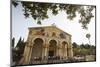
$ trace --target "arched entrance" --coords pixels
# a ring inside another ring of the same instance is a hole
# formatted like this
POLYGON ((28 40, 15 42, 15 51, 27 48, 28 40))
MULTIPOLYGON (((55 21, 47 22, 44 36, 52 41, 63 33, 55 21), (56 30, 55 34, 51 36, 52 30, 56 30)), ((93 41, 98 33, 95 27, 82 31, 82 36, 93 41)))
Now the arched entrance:
POLYGON ((56 52, 57 44, 56 40, 51 40, 49 43, 49 57, 51 57, 56 56, 56 52))
POLYGON ((32 57, 31 55, 32 59, 37 59, 35 58, 40 59, 42 58, 42 54, 43 44, 43 40, 40 38, 36 38, 34 41, 32 52, 32 57))

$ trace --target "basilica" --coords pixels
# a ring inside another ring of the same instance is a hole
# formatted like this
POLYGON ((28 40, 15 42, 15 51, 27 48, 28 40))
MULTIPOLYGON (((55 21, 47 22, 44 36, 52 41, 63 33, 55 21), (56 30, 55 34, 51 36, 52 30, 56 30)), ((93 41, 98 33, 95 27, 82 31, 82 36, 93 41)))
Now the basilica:
POLYGON ((27 28, 29 29, 29 31, 25 47, 23 57, 23 63, 21 64, 33 64, 38 63, 40 62, 34 62, 39 60, 40 61, 46 60, 45 61, 46 63, 46 61, 48 62, 50 60, 55 60, 53 59, 60 60, 65 60, 69 58, 73 57, 73 52, 71 38, 72 37, 71 34, 67 33, 55 26, 46 26, 42 27, 31 27, 27 28))

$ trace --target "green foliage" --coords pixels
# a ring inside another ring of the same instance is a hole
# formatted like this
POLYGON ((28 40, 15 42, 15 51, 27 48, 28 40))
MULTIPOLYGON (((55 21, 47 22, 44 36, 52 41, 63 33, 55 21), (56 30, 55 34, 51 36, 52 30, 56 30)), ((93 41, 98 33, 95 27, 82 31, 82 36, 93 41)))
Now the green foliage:
POLYGON ((73 50, 74 56, 82 56, 91 55, 95 55, 96 53, 96 47, 92 45, 87 44, 83 44, 79 45, 77 43, 73 42, 72 46, 73 44, 73 50))
POLYGON ((86 34, 86 38, 88 38, 89 39, 91 35, 90 34, 86 34))
POLYGON ((15 48, 19 49, 17 51, 20 53, 18 54, 23 54, 25 45, 24 38, 22 41, 21 36, 15 48))
POLYGON ((73 42, 72 46, 73 44, 73 48, 77 48, 77 46, 78 46, 76 42, 73 42))
POLYGON ((12 45, 10 46, 14 47, 15 43, 15 38, 13 38, 12 41, 12 45))
POLYGON ((18 4, 17 1, 13 0, 12 0, 12 4, 14 5, 15 8, 18 4))
MULTIPOLYGON (((16 48, 15 46, 12 50, 12 59, 13 57, 12 61, 16 63, 14 64, 18 64, 18 63, 21 59, 23 56, 25 45, 24 38, 22 41, 21 36, 20 38, 16 46, 16 48)), ((15 39, 13 37, 12 41, 13 40, 12 42, 12 44, 15 39)))
POLYGON ((91 35, 89 33, 87 34, 86 35, 86 39, 87 37, 89 41, 89 45, 90 43, 91 45, 90 40, 91 35))
MULTIPOLYGON (((35 20, 37 20, 37 24, 41 24, 41 21, 45 19, 48 19, 49 18, 48 14, 47 14, 49 10, 52 11, 52 15, 56 15, 59 14, 60 11, 65 11, 66 15, 67 13, 67 18, 71 20, 72 20, 78 15, 76 14, 77 12, 80 16, 79 23, 83 24, 82 25, 82 28, 85 29, 89 28, 87 27, 87 23, 88 25, 92 17, 94 17, 92 13, 92 10, 96 7, 94 6, 86 6, 86 9, 84 6, 78 5, 76 5, 72 4, 74 5, 69 4, 65 4, 51 3, 45 3, 33 2, 29 2, 21 1, 21 3, 23 7, 24 16, 27 18, 30 16, 35 20)), ((19 2, 13 1, 12 0, 12 4, 15 6, 17 6, 19 2)))

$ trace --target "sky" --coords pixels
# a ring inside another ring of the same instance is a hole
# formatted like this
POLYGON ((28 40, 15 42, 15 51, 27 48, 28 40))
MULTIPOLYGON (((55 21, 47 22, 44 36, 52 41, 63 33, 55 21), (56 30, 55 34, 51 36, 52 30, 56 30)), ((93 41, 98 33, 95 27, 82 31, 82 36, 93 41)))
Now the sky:
POLYGON ((81 24, 79 22, 79 15, 76 17, 71 21, 68 19, 67 18, 66 13, 62 11, 63 12, 58 12, 60 13, 55 16, 51 15, 51 13, 52 12, 48 11, 49 18, 42 21, 42 25, 38 25, 36 22, 36 20, 35 20, 31 17, 26 19, 24 15, 23 14, 22 7, 20 3, 16 8, 12 5, 12 37, 15 37, 15 44, 17 43, 20 37, 24 38, 25 42, 27 40, 28 34, 28 28, 31 27, 50 26, 53 24, 57 25, 55 26, 66 32, 72 35, 72 42, 75 42, 80 45, 80 44, 84 43, 83 44, 89 43, 88 39, 86 38, 86 34, 89 33, 90 33, 91 37, 90 38, 91 45, 95 45, 95 10, 93 10, 94 18, 91 19, 90 24, 88 24, 88 30, 82 29, 81 24))

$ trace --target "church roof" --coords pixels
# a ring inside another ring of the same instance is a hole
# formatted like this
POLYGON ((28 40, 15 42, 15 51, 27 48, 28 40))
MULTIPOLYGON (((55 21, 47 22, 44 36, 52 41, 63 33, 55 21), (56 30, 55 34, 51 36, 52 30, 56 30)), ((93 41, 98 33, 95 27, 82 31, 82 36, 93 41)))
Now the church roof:
POLYGON ((68 33, 54 25, 50 25, 52 26, 44 26, 32 27, 27 28, 29 29, 33 29, 44 28, 48 28, 53 27, 58 29, 68 35, 72 36, 72 35, 68 33))

